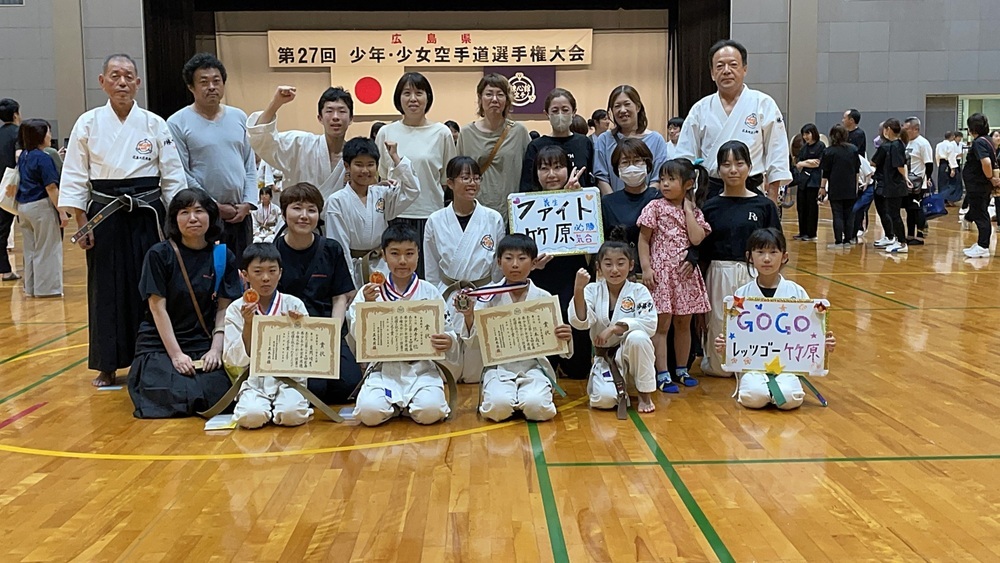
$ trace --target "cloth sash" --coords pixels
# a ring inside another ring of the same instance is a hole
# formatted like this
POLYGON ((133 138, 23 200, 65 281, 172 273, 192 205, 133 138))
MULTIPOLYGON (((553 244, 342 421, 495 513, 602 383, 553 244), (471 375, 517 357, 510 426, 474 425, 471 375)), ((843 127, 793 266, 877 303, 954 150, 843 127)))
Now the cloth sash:
POLYGON ((371 271, 371 262, 379 260, 382 255, 382 251, 379 247, 367 250, 360 250, 350 249, 350 255, 352 259, 361 259, 361 283, 364 284, 369 282, 371 271))
POLYGON ((629 399, 626 388, 626 384, 624 377, 619 368, 615 357, 621 345, 616 345, 612 347, 599 347, 595 346, 595 356, 604 358, 609 367, 616 390, 617 394, 617 418, 624 421, 627 417, 627 408, 629 405, 629 399))
POLYGON ((164 241, 164 236, 159 215, 155 208, 149 205, 161 197, 160 177, 142 177, 133 179, 111 180, 91 180, 91 198, 94 203, 103 206, 97 214, 92 218, 71 237, 71 242, 75 243, 89 234, 104 220, 121 209, 130 212, 145 208, 154 213, 159 239, 164 241))

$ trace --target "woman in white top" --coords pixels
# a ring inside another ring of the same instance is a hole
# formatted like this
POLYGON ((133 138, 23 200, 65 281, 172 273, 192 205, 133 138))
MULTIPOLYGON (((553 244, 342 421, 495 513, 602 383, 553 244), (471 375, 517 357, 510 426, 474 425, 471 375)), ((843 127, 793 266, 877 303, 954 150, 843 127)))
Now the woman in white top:
MULTIPOLYGON (((402 118, 381 128, 376 135, 376 144, 380 149, 379 174, 382 178, 388 177, 392 160, 385 147, 385 141, 397 143, 399 153, 407 155, 420 189, 420 196, 411 206, 390 224, 404 224, 416 230, 422 242, 427 219, 433 212, 444 208, 444 187, 447 183, 446 165, 457 153, 451 131, 442 123, 429 121, 426 116, 433 103, 433 93, 429 82, 421 73, 407 72, 400 78, 395 88, 394 103, 402 118)), ((419 278, 424 278, 424 260, 421 254, 417 271, 419 278)))
POLYGON ((521 180, 522 166, 526 148, 531 141, 528 131, 523 125, 508 118, 513 107, 513 98, 508 80, 500 74, 492 73, 483 76, 477 87, 479 119, 462 127, 458 141, 458 154, 471 157, 479 163, 482 179, 478 199, 480 203, 499 212, 506 222, 508 213, 507 196, 518 191, 521 180))

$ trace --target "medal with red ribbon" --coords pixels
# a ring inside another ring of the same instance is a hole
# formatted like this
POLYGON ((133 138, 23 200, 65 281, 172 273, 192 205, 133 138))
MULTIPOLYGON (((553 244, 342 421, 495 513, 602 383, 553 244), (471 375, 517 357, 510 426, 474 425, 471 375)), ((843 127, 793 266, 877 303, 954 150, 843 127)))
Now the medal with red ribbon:
POLYGON ((275 292, 270 305, 266 311, 262 309, 259 300, 257 306, 257 313, 267 316, 275 315, 280 309, 281 295, 279 292, 275 291, 275 292))
POLYGON ((489 301, 493 297, 500 294, 516 291, 527 288, 530 283, 527 281, 515 283, 507 283, 495 285, 490 285, 475 289, 464 289, 460 291, 456 300, 456 309, 460 311, 466 311, 471 307, 470 298, 477 298, 482 301, 489 301))
POLYGON ((384 300, 389 301, 394 301, 402 299, 409 299, 416 291, 419 284, 419 280, 417 274, 413 273, 407 286, 401 293, 395 286, 392 280, 391 276, 379 287, 384 300))

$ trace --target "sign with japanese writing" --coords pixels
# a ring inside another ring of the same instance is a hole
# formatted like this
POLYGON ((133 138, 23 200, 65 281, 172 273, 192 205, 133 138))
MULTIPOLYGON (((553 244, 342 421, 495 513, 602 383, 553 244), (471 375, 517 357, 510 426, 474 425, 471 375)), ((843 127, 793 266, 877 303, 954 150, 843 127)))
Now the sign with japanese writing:
POLYGON ((557 65, 590 65, 592 58, 592 29, 560 29, 538 30, 524 29, 519 30, 406 30, 364 31, 268 31, 269 67, 278 68, 366 65, 409 67, 432 66, 457 66, 478 67, 490 65, 544 66, 557 65))
POLYGON ((600 190, 596 188, 584 188, 577 190, 560 190, 510 194, 508 198, 509 222, 510 232, 526 234, 534 240, 540 253, 555 255, 595 254, 603 243, 603 233, 600 190))
POLYGON ((253 355, 250 374, 255 376, 288 377, 304 377, 330 379, 339 379, 341 333, 342 319, 311 317, 294 320, 287 316, 254 315, 252 323, 251 348, 253 355))
POLYGON ((475 325, 479 340, 484 366, 490 366, 515 361, 568 353, 568 342, 558 339, 555 335, 556 326, 563 324, 558 297, 551 297, 476 310, 475 315, 475 325))
POLYGON ((446 353, 435 350, 431 344, 431 336, 443 333, 445 310, 444 302, 439 300, 423 300, 419 301, 361 302, 356 304, 357 339, 356 348, 358 362, 434 360, 443 360, 446 353))
POLYGON ((789 373, 819 376, 827 374, 825 341, 828 301, 817 299, 800 300, 790 299, 774 299, 727 296, 724 300, 726 322, 724 336, 726 344, 723 356, 724 370, 731 372, 757 371, 772 374, 789 373))

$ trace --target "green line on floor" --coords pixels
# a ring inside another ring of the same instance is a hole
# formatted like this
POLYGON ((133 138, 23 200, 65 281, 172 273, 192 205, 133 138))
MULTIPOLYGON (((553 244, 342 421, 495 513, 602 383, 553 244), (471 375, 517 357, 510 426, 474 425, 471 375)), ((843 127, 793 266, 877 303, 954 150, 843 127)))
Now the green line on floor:
POLYGON ((562 529, 555 497, 550 478, 547 464, 545 458, 544 449, 538 433, 537 423, 528 421, 528 429, 538 481, 543 503, 545 517, 554 561, 558 563, 569 563, 569 557, 562 529))

